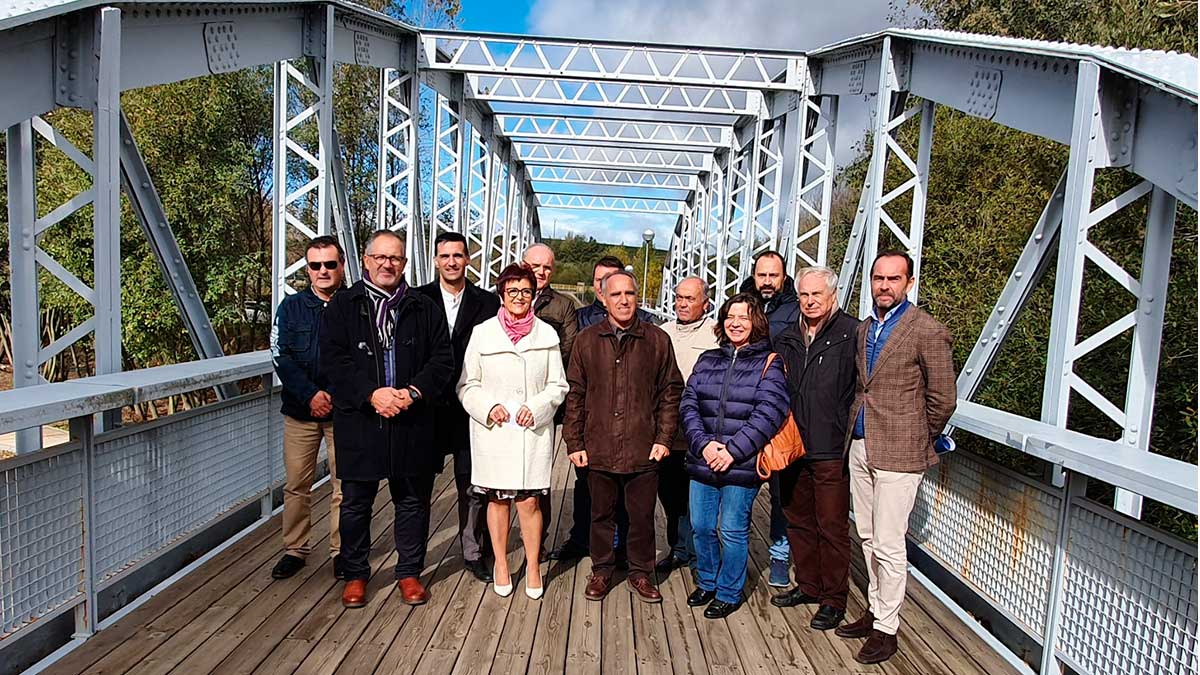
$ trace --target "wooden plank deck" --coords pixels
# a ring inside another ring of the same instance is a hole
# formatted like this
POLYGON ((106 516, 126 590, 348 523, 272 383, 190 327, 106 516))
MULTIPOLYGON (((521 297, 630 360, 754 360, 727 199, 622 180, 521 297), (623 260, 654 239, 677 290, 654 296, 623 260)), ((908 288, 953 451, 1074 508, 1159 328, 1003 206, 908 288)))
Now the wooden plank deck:
MULTIPOLYGON (((391 578, 395 555, 391 545, 392 511, 384 488, 375 502, 369 605, 359 610, 343 610, 330 563, 317 554, 294 578, 273 582, 269 573, 281 550, 278 516, 50 667, 50 673, 480 673, 717 673, 723 675, 815 673, 884 673, 890 675, 959 675, 1016 672, 916 582, 910 581, 900 636, 901 653, 882 666, 862 666, 852 660, 859 643, 807 628, 813 608, 778 609, 769 604, 767 540, 769 505, 764 492, 754 510, 746 605, 725 620, 709 621, 683 601, 694 586, 689 574, 677 572, 661 582, 665 602, 652 606, 636 601, 622 584, 602 603, 587 602, 582 595, 591 563, 544 565, 546 593, 541 601, 530 600, 520 590, 503 599, 462 569, 452 472, 447 469, 436 481, 426 572, 431 602, 415 609, 398 601, 391 578)), ((571 521, 573 473, 560 448, 552 472, 555 507, 549 526, 555 544, 565 538, 571 521)), ((315 496, 314 552, 322 551, 328 539, 328 487, 315 496)), ((865 577, 860 554, 855 556, 849 616, 862 612, 865 577)), ((525 562, 516 531, 510 539, 509 565, 520 571, 525 562)), ((658 510, 659 551, 665 550, 662 508, 658 510)))

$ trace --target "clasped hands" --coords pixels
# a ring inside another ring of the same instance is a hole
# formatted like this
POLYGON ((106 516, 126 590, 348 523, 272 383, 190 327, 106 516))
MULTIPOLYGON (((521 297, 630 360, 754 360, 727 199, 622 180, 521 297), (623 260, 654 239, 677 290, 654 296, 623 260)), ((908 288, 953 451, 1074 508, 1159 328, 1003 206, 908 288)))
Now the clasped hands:
POLYGON ((399 389, 391 387, 382 387, 375 390, 370 397, 370 403, 378 414, 385 418, 390 418, 409 408, 413 402, 410 392, 406 389, 399 389))
MULTIPOLYGON (((577 452, 568 454, 568 459, 574 466, 582 468, 588 466, 588 457, 585 449, 577 452)), ((656 443, 653 444, 649 455, 649 460, 657 462, 667 455, 669 451, 668 447, 662 444, 656 443)))
POLYGON ((719 473, 726 471, 732 466, 734 459, 725 444, 720 443, 714 440, 709 442, 702 450, 702 456, 712 471, 719 473))
MULTIPOLYGON (((501 404, 495 404, 489 413, 489 419, 496 425, 501 425, 507 423, 511 418, 509 411, 501 404)), ((530 429, 534 424, 534 415, 528 407, 523 404, 518 411, 516 417, 516 424, 530 429)))
POLYGON ((332 400, 330 395, 326 392, 322 390, 313 395, 309 402, 310 413, 317 418, 323 418, 329 416, 332 412, 332 400))

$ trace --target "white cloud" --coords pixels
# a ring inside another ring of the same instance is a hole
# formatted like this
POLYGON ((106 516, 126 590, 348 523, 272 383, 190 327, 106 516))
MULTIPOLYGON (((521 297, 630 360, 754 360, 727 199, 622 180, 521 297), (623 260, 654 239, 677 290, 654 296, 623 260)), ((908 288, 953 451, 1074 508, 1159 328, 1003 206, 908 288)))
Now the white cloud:
POLYGON ((598 242, 639 246, 643 243, 642 234, 647 228, 655 231, 654 247, 664 249, 669 243, 677 220, 677 216, 669 216, 616 212, 606 212, 564 209, 540 208, 539 214, 542 236, 560 238, 572 234, 594 237, 598 242))

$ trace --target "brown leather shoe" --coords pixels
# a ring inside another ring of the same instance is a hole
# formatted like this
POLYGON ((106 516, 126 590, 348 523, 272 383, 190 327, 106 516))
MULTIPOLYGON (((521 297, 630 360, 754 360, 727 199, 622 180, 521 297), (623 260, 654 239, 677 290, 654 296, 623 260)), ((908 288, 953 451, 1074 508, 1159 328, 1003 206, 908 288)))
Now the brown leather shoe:
POLYGON ((897 651, 897 635, 890 635, 878 630, 873 630, 854 659, 863 664, 876 664, 889 660, 897 651))
POLYGON ((600 601, 608 594, 612 587, 612 582, 611 577, 595 575, 590 575, 585 591, 585 598, 589 600, 600 601))
POLYGON ((872 633, 873 625, 875 619, 872 613, 869 611, 856 621, 840 626, 835 629, 835 634, 840 637, 850 639, 863 638, 867 637, 872 633))
POLYGON ((429 594, 421 583, 417 577, 407 577, 398 580, 397 586, 401 593, 403 602, 409 605, 421 605, 426 603, 429 598, 429 594))
POLYGON ((662 600, 662 595, 651 580, 646 576, 636 576, 628 579, 627 584, 631 590, 639 600, 648 603, 660 603, 662 600))
POLYGON ((360 608, 366 606, 366 580, 358 579, 346 582, 343 592, 342 601, 345 608, 360 608))

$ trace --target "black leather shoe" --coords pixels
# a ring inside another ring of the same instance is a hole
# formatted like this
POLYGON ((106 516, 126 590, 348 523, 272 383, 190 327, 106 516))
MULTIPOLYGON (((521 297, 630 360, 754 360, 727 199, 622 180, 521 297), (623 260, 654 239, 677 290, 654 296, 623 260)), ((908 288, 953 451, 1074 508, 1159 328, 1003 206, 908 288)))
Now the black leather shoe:
POLYGON ((729 603, 718 600, 713 600, 704 611, 703 616, 708 619, 721 619, 727 617, 739 608, 739 603, 729 603))
POLYGON ((285 553, 272 570, 271 575, 274 579, 285 579, 291 577, 307 564, 304 559, 285 553))
POLYGON ((342 568, 342 560, 340 554, 332 557, 332 563, 333 571, 335 579, 343 581, 345 580, 345 574, 342 568))
POLYGON ((588 549, 580 546, 568 540, 563 545, 549 553, 549 559, 565 561, 580 559, 589 555, 588 549))
POLYGON ((777 607, 792 607, 804 604, 818 604, 819 598, 807 594, 801 591, 800 587, 796 587, 779 594, 774 595, 771 599, 771 604, 777 607))
POLYGON ((697 607, 706 605, 713 601, 715 597, 715 591, 708 591, 697 588, 688 597, 686 602, 689 607, 697 607))
POLYGON ((688 563, 673 555, 669 555, 655 565, 655 572, 660 578, 664 578, 676 569, 684 566, 688 563))
POLYGON ((464 560, 464 568, 471 573, 478 580, 485 583, 491 583, 493 580, 493 575, 490 569, 480 560, 464 560))
POLYGON ((854 657, 857 662, 864 664, 877 664, 888 660, 897 652, 898 648, 896 635, 890 635, 877 630, 873 630, 859 651, 854 657))
POLYGON ((844 610, 839 610, 827 605, 821 605, 816 613, 810 621, 810 627, 817 630, 830 630, 835 628, 844 620, 845 614, 844 610))

